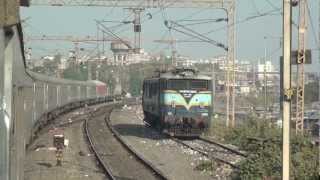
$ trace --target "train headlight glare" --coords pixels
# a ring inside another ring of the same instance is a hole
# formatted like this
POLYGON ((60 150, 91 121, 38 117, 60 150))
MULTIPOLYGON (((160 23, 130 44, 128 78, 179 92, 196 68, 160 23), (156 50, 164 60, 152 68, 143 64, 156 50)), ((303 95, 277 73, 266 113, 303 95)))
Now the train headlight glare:
POLYGON ((204 103, 200 103, 199 107, 200 105, 200 108, 204 108, 204 103))
POLYGON ((166 113, 170 116, 172 115, 172 112, 170 112, 166 113))
POLYGON ((176 106, 176 105, 175 101, 172 101, 171 104, 172 108, 175 108, 176 106))
POLYGON ((208 116, 208 113, 201 113, 201 116, 208 116))

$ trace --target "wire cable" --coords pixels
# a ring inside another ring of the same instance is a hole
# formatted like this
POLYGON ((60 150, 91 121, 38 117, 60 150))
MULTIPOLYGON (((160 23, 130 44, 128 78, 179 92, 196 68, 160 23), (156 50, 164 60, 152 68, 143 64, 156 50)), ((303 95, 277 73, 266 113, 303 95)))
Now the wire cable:
MULTIPOLYGON (((276 15, 272 13, 279 12, 279 10, 271 10, 260 14, 261 15, 255 15, 247 17, 241 20, 237 21, 233 24, 229 25, 226 25, 222 27, 208 31, 202 34, 203 35, 208 35, 218 31, 227 29, 229 26, 233 26, 248 22, 252 20, 267 16, 272 15, 276 15)), ((188 39, 186 40, 189 40, 194 39, 192 38, 188 39)))
POLYGON ((315 28, 312 20, 310 6, 309 8, 309 4, 307 1, 307 7, 309 20, 311 25, 312 33, 313 33, 314 41, 317 43, 315 44, 319 44, 317 35, 316 34, 315 28))

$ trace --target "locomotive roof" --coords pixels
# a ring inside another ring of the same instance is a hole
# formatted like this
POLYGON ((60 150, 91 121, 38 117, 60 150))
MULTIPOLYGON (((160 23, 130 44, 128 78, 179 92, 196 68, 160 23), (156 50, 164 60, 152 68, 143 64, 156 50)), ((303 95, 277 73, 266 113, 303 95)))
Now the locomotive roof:
POLYGON ((169 73, 164 73, 160 75, 160 78, 171 79, 198 79, 211 80, 211 77, 204 75, 199 74, 193 75, 184 75, 169 73))
POLYGON ((159 72, 158 76, 152 78, 174 79, 198 79, 207 80, 211 80, 211 77, 203 74, 201 74, 197 71, 193 69, 174 69, 174 70, 162 72, 159 72))

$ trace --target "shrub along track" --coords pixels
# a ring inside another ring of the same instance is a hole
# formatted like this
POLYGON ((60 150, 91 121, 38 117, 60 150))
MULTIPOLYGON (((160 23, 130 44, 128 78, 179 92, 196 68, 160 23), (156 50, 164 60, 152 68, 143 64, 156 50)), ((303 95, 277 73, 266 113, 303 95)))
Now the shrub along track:
POLYGON ((87 138, 90 146, 99 163, 107 176, 111 179, 134 179, 141 180, 164 179, 168 179, 162 173, 149 162, 142 157, 136 152, 127 144, 122 140, 120 136, 109 124, 109 117, 112 110, 115 105, 110 105, 109 107, 105 108, 104 113, 93 114, 85 121, 84 126, 84 131, 87 138))

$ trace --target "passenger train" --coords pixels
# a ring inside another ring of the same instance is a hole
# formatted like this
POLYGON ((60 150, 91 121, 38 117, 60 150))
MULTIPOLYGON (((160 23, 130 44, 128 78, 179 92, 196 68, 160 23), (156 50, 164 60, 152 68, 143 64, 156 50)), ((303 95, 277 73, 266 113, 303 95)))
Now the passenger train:
POLYGON ((210 76, 202 75, 197 71, 193 69, 176 68, 172 70, 159 72, 156 76, 145 79, 143 83, 143 89, 142 104, 145 118, 144 121, 148 124, 172 136, 183 137, 197 137, 207 130, 210 125, 212 108, 211 109, 212 101, 211 92, 212 94, 211 80, 210 76))

